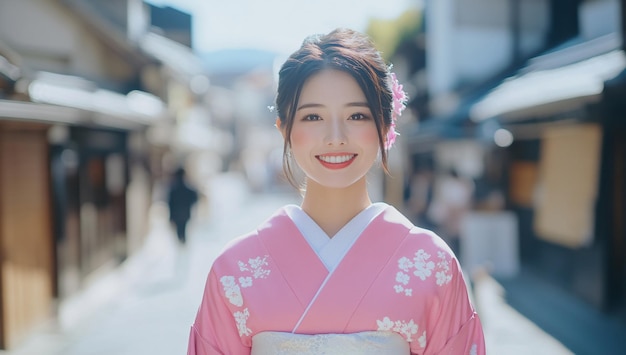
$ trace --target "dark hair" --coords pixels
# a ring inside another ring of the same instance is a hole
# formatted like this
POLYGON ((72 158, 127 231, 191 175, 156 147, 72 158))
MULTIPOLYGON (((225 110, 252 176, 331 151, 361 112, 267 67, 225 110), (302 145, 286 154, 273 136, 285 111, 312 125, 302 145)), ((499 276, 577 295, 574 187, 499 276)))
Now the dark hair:
POLYGON ((385 149, 385 136, 391 125, 392 120, 391 116, 393 95, 390 87, 388 66, 368 36, 353 30, 340 28, 324 35, 314 35, 306 38, 299 49, 290 56, 282 66, 279 72, 279 80, 276 101, 276 107, 282 128, 285 132, 285 140, 283 152, 283 168, 287 177, 292 184, 296 185, 288 155, 291 143, 291 134, 295 113, 304 83, 313 75, 325 69, 334 69, 348 73, 354 78, 364 93, 375 122, 378 133, 382 164, 384 171, 388 174, 387 161, 387 153, 385 149))

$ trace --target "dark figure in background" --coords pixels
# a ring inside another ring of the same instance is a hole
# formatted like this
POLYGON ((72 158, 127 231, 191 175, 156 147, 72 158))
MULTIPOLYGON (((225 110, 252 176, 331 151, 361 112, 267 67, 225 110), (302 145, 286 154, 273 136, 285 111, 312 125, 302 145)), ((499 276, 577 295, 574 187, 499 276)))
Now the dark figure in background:
POLYGON ((185 179, 185 169, 180 168, 174 173, 168 193, 168 203, 170 214, 170 221, 174 224, 179 241, 184 245, 186 241, 186 227, 191 215, 191 209, 198 199, 198 195, 197 191, 188 185, 185 179))

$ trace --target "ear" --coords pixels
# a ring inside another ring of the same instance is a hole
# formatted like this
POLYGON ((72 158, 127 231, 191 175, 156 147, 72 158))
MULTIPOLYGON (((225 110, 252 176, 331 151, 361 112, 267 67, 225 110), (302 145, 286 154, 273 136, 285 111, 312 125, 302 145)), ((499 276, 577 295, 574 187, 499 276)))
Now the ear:
POLYGON ((275 126, 281 134, 282 134, 284 139, 286 138, 285 135, 286 133, 281 124, 281 122, 280 118, 277 117, 275 122, 275 126))

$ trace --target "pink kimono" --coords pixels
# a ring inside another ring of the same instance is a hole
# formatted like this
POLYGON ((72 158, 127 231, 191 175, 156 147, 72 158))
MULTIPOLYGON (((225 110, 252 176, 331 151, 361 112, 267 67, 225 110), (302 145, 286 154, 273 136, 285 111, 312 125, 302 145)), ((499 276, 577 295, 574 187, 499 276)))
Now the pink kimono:
POLYGON ((396 209, 384 203, 376 203, 364 211, 332 238, 319 238, 321 229, 296 206, 290 205, 280 209, 255 231, 232 242, 215 261, 209 273, 202 301, 190 334, 188 355, 225 354, 252 354, 254 335, 270 332, 293 334, 392 334, 403 342, 411 354, 459 354, 476 355, 485 354, 484 336, 479 318, 470 302, 465 282, 458 261, 444 242, 432 232, 416 227, 396 209))

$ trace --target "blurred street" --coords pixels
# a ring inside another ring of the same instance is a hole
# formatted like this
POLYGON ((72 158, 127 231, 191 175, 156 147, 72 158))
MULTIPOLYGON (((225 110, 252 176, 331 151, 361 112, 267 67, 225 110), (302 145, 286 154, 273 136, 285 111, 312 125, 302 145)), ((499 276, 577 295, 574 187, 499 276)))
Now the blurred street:
POLYGON ((108 277, 93 288, 98 290, 85 292, 94 300, 75 302, 66 313, 91 312, 83 304, 98 305, 98 310, 71 322, 64 330, 49 324, 38 332, 22 346, 12 351, 0 351, 4 355, 54 355, 139 354, 166 355, 186 353, 188 332, 201 298, 206 275, 214 257, 229 239, 250 230, 281 205, 295 201, 294 195, 277 193, 261 195, 250 195, 240 175, 227 174, 214 179, 212 187, 211 217, 204 221, 195 221, 189 227, 191 233, 186 247, 178 246, 173 230, 168 224, 166 206, 153 206, 151 213, 151 229, 143 249, 123 264, 117 275, 108 277), (104 298, 96 291, 107 292, 104 288, 115 288, 119 291, 107 300, 97 300, 104 298))
MULTIPOLYGON (((251 193, 242 176, 229 172, 214 179, 211 190, 210 218, 192 223, 188 245, 183 249, 178 246, 172 230, 167 224, 165 206, 153 206, 151 213, 152 225, 144 248, 124 264, 117 275, 93 287, 102 293, 105 288, 114 288, 119 291, 107 300, 99 300, 98 292, 87 292, 93 299, 91 305, 99 303, 97 310, 72 322, 63 329, 50 325, 42 329, 21 346, 12 351, 0 351, 2 355, 132 355, 142 354, 161 355, 184 354, 190 325, 200 301, 206 274, 215 256, 229 239, 250 230, 281 205, 298 201, 297 196, 289 192, 251 193)), ((549 355, 574 354, 512 308, 504 300, 502 287, 489 275, 478 275, 473 289, 475 302, 483 321, 489 354, 520 354, 549 355)), ((76 303, 74 312, 81 313, 80 306, 76 303)))
POLYGON ((370 37, 410 98, 396 128, 401 134, 388 159, 389 176, 377 168, 368 177, 371 198, 394 205, 416 224, 439 234, 459 257, 486 334, 489 355, 624 355, 626 346, 626 103, 626 0, 511 0, 497 5, 477 0, 360 2, 357 9, 351 1, 333 1, 332 11, 322 3, 202 2, 175 0, 0 0, 0 355, 161 355, 186 353, 188 333, 202 296, 205 278, 215 257, 230 240, 253 229, 281 205, 299 202, 299 196, 284 183, 282 135, 275 128, 279 66, 307 35, 352 26, 370 37), (178 208, 172 202, 177 190, 186 192, 178 208), (185 178, 174 184, 176 171, 185 171, 185 178))

